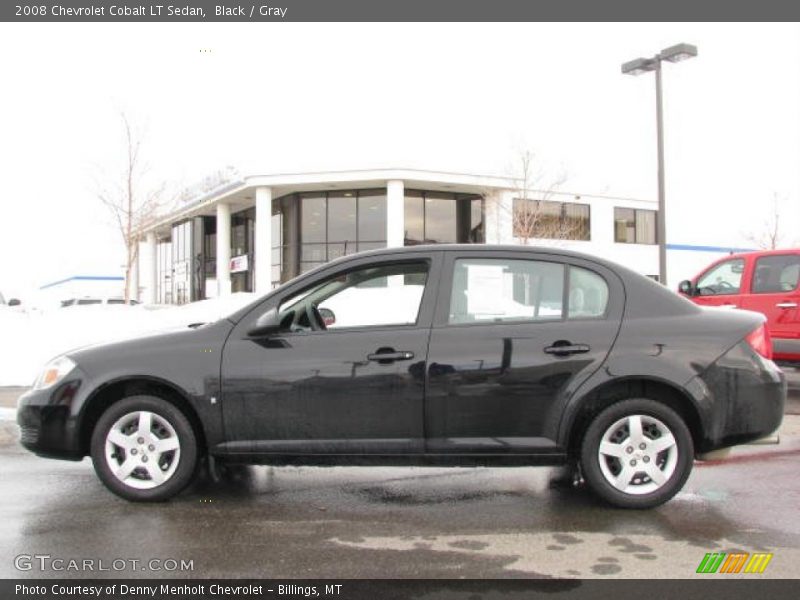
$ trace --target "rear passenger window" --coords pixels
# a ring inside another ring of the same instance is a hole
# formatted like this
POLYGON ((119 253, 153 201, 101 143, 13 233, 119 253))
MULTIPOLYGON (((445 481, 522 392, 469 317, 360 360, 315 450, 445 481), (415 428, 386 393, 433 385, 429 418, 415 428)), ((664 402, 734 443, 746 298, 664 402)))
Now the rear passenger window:
POLYGON ((563 314, 564 264, 541 261, 505 259, 457 259, 454 270, 449 319, 450 324, 483 322, 530 321, 561 319, 563 314))
POLYGON ((589 270, 577 267, 570 267, 569 278, 568 318, 584 318, 601 317, 605 314, 609 295, 608 287, 604 279, 599 275, 589 270))
POLYGON ((767 256, 757 259, 753 276, 752 293, 779 293, 792 291, 797 288, 800 277, 800 255, 776 255, 767 256))

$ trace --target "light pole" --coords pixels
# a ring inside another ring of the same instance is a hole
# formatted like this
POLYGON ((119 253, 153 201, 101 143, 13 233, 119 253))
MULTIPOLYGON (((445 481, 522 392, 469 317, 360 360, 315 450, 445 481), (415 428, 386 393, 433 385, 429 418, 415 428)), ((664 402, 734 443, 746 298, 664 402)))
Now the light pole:
POLYGON ((662 62, 666 61, 676 63, 697 56, 697 47, 690 44, 682 43, 663 50, 651 58, 638 58, 624 63, 621 68, 622 73, 636 76, 651 71, 655 71, 656 87, 657 148, 658 172, 658 202, 657 235, 659 250, 659 279, 662 284, 667 285, 666 228, 666 212, 665 189, 663 123, 662 92, 662 62))

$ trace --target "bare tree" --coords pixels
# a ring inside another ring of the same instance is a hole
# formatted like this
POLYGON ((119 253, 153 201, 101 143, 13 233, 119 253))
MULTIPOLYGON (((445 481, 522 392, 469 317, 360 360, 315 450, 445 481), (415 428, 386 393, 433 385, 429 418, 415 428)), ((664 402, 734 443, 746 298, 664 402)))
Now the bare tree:
POLYGON ((513 200, 510 204, 494 201, 498 209, 509 213, 514 237, 519 238, 523 244, 527 245, 530 239, 539 238, 560 240, 573 239, 580 233, 581 223, 576 219, 564 214, 564 205, 560 203, 556 204, 553 198, 566 180, 566 176, 562 172, 555 179, 547 180, 542 170, 538 167, 534 153, 529 150, 521 150, 510 172, 510 187, 513 191, 513 200))
POLYGON ((758 248, 768 250, 777 249, 781 244, 783 236, 780 225, 781 218, 780 207, 780 203, 777 194, 773 195, 772 209, 769 215, 764 219, 761 231, 751 231, 744 234, 744 237, 749 241, 755 244, 758 248))
POLYGON ((120 167, 100 170, 99 175, 95 180, 96 196, 111 212, 120 232, 126 249, 124 298, 127 303, 135 291, 131 289, 132 273, 138 259, 138 248, 143 228, 152 223, 165 205, 163 198, 166 187, 165 183, 152 184, 149 180, 149 167, 142 157, 142 145, 144 137, 141 131, 133 125, 125 113, 121 111, 120 116, 124 137, 124 159, 120 167))

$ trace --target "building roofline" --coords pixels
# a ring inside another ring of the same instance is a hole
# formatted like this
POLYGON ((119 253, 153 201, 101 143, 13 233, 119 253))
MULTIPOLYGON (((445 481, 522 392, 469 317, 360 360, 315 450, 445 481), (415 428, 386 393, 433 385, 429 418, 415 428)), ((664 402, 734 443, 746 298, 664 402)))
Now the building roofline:
MULTIPOLYGON (((444 186, 462 186, 476 189, 513 191, 522 180, 518 177, 466 173, 397 167, 364 169, 284 173, 240 176, 199 194, 183 203, 174 210, 160 216, 154 221, 140 229, 140 234, 154 231, 183 218, 188 218, 198 211, 213 205, 224 198, 251 188, 262 187, 278 188, 330 183, 332 186, 342 184, 365 185, 393 180, 434 184, 444 186)), ((594 198, 651 204, 655 201, 646 199, 555 190, 547 191, 532 189, 528 193, 543 193, 560 198, 594 198)), ((410 189, 415 189, 412 182, 410 189)))

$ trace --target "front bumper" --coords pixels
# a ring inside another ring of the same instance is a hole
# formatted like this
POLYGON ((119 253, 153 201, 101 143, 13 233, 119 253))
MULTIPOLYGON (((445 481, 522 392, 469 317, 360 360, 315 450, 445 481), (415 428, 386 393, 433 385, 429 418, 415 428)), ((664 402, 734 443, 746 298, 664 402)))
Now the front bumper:
POLYGON ((22 446, 38 455, 71 460, 80 460, 85 454, 81 447, 77 415, 75 411, 75 400, 80 390, 83 379, 79 370, 75 368, 65 380, 53 388, 36 391, 31 390, 19 398, 17 410, 17 422, 20 428, 22 446))

